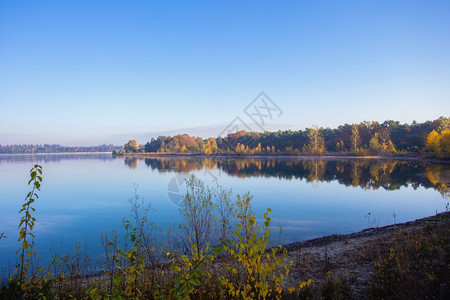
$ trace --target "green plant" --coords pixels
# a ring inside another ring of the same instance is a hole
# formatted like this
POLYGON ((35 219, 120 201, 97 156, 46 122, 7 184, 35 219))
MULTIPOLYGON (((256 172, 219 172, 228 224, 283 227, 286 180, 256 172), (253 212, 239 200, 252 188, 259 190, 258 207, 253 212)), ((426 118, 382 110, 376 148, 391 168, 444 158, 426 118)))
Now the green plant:
POLYGON ((286 252, 283 252, 281 246, 267 249, 270 238, 270 232, 269 228, 271 220, 269 216, 272 210, 268 209, 263 215, 264 220, 263 225, 259 225, 256 221, 255 215, 251 209, 251 201, 252 197, 248 193, 240 197, 238 195, 236 215, 239 221, 238 227, 236 231, 236 237, 237 241, 226 241, 223 247, 225 252, 234 259, 234 264, 228 266, 228 276, 221 276, 220 280, 228 295, 234 298, 252 299, 281 298, 283 290, 283 281, 285 277, 289 276, 291 261, 288 265, 285 260, 286 252))
POLYGON ((19 213, 24 213, 19 224, 19 236, 18 240, 21 246, 15 253, 20 253, 19 260, 16 270, 18 284, 21 290, 25 292, 35 285, 40 286, 41 284, 40 280, 38 280, 37 275, 44 269, 39 266, 33 270, 32 265, 33 259, 37 259, 37 255, 33 248, 34 243, 29 241, 29 238, 35 239, 35 237, 32 231, 35 225, 36 218, 30 213, 35 211, 35 209, 32 205, 39 197, 36 191, 40 191, 42 179, 42 167, 36 163, 30 171, 30 178, 27 185, 32 185, 32 190, 27 195, 21 209, 20 209, 19 213))
POLYGON ((186 181, 187 191, 184 197, 182 206, 180 209, 180 214, 184 225, 180 227, 182 232, 181 238, 186 252, 190 252, 190 244, 194 242, 198 257, 205 248, 209 240, 213 226, 214 217, 213 212, 213 206, 211 189, 203 184, 205 183, 193 175, 186 181))
MULTIPOLYGON (((132 244, 131 248, 125 251, 118 249, 117 251, 118 255, 122 257, 125 261, 125 266, 120 266, 119 264, 118 268, 121 273, 123 281, 124 289, 125 296, 127 297, 136 299, 142 297, 142 292, 138 287, 144 271, 145 267, 145 261, 144 256, 140 255, 139 250, 141 246, 141 239, 136 228, 132 226, 130 222, 124 219, 124 226, 127 231, 129 231, 129 238, 132 244)), ((116 285, 119 285, 121 280, 117 277, 113 277, 114 281, 116 285)), ((114 259, 117 261, 120 259, 116 258, 114 259)))
POLYGON ((189 255, 172 252, 167 253, 168 258, 172 261, 170 268, 170 270, 174 275, 168 284, 166 288, 156 290, 155 295, 157 298, 164 299, 187 299, 194 295, 201 296, 206 293, 205 288, 205 284, 212 276, 208 268, 220 251, 217 251, 218 248, 210 249, 209 243, 206 244, 205 249, 198 251, 196 244, 192 242, 189 255))

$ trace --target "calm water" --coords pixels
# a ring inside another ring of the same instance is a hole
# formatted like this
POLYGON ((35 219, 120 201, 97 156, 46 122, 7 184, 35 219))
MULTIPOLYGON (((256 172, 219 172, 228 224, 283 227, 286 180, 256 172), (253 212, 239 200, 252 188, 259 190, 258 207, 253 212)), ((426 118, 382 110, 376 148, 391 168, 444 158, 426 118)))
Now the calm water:
POLYGON ((35 162, 43 165, 44 179, 39 199, 35 205, 37 222, 35 227, 36 243, 35 249, 45 262, 49 256, 49 249, 56 249, 62 253, 70 252, 75 242, 82 241, 94 258, 101 254, 100 232, 121 231, 122 218, 130 215, 130 204, 128 200, 134 196, 136 185, 138 195, 151 203, 155 211, 151 216, 163 228, 179 224, 178 207, 173 203, 179 200, 178 189, 183 192, 183 179, 186 174, 194 174, 211 184, 216 180, 223 186, 232 188, 234 193, 243 193, 249 190, 254 196, 254 209, 259 217, 266 208, 271 207, 274 227, 283 226, 283 234, 273 234, 278 242, 288 243, 336 233, 348 233, 367 228, 370 222, 374 227, 421 218, 446 210, 448 189, 450 182, 450 165, 382 160, 342 160, 330 159, 318 160, 291 158, 258 159, 230 158, 223 159, 199 158, 160 158, 134 159, 112 158, 110 154, 66 154, 62 155, 20 155, 0 156, 0 232, 5 232, 8 238, 0 240, 0 267, 15 263, 15 251, 18 246, 17 241, 18 211, 25 196, 29 190, 27 183, 30 169, 35 162), (370 212, 370 219, 365 217, 370 212))

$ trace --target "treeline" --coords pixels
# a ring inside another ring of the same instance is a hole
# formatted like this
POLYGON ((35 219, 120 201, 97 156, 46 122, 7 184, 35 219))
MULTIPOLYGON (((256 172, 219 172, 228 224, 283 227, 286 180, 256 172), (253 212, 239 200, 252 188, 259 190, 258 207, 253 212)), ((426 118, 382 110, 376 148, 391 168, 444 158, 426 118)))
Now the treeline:
POLYGON ((25 144, 21 145, 0 145, 0 153, 52 153, 75 152, 107 152, 118 151, 122 150, 122 146, 107 145, 105 144, 97 146, 76 146, 74 147, 62 146, 58 144, 52 144, 36 145, 30 144, 28 145, 25 144))
MULTIPOLYGON (((422 123, 402 124, 398 121, 372 122, 365 121, 358 124, 346 124, 334 129, 314 126, 305 130, 294 131, 290 130, 271 132, 252 132, 240 131, 223 137, 203 139, 199 137, 194 137, 184 134, 173 136, 160 136, 142 145, 138 145, 136 140, 130 140, 124 147, 124 153, 184 154, 201 154, 205 155, 220 154, 241 154, 245 155, 258 154, 300 154, 304 153, 317 154, 328 154, 335 153, 360 155, 421 154, 448 159, 450 151, 450 123, 448 118, 442 117, 433 121, 427 121, 422 123)), ((121 154, 117 150, 114 154, 121 154)))

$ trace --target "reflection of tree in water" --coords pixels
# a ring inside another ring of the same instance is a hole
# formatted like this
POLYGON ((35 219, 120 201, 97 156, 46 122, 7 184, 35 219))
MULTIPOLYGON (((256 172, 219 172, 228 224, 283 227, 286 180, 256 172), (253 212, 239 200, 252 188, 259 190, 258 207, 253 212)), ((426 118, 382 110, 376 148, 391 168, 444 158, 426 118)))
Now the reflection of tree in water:
POLYGON ((361 169, 362 165, 362 161, 355 161, 355 162, 351 164, 351 175, 350 175, 352 180, 351 185, 355 187, 360 185, 361 172, 363 171, 361 169))
POLYGON ((136 169, 137 167, 137 158, 133 157, 129 158, 131 157, 125 157, 124 159, 124 163, 131 169, 136 169))
POLYGON ((216 167, 216 163, 210 158, 200 159, 192 158, 170 157, 157 157, 153 158, 145 158, 145 164, 153 170, 157 170, 160 172, 171 172, 173 171, 181 173, 187 173, 198 170, 201 170, 205 168, 212 169, 216 167))
POLYGON ((391 174, 394 170, 397 163, 396 161, 376 161, 370 165, 370 173, 374 182, 370 186, 378 188, 381 186, 387 189, 396 189, 397 187, 392 187, 393 181, 391 178, 391 174))
MULTIPOLYGON (((271 159, 259 158, 226 157, 218 158, 210 157, 206 158, 184 157, 151 157, 144 160, 148 167, 159 172, 169 172, 186 173, 194 171, 218 169, 229 175, 243 178, 248 177, 273 177, 287 180, 298 179, 304 179, 308 182, 314 183, 338 181, 341 185, 359 187, 365 189, 378 189, 395 190, 404 187, 411 186, 415 189, 421 186, 427 188, 433 188, 437 190, 444 196, 448 196, 450 183, 450 165, 412 161, 365 159, 297 159, 277 158, 271 159)), ((125 158, 126 164, 132 168, 136 168, 137 162, 143 158, 125 158)))
POLYGON ((313 183, 317 186, 319 182, 324 181, 325 171, 326 164, 325 161, 319 160, 306 160, 302 161, 302 163, 303 168, 308 171, 307 180, 308 182, 312 182, 313 183))
POLYGON ((443 197, 448 198, 449 198, 450 194, 450 172, 448 169, 444 169, 444 166, 439 166, 433 169, 429 167, 427 167, 427 177, 428 179, 442 195, 443 197))

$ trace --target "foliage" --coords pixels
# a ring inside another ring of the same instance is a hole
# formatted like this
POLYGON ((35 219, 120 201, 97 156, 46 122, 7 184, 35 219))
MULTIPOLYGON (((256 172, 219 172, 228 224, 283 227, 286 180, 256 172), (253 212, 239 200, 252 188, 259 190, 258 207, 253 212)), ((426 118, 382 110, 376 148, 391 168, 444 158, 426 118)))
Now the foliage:
POLYGON ((32 214, 35 210, 33 204, 39 197, 37 193, 40 189, 42 180, 42 167, 36 164, 30 171, 30 178, 27 185, 32 185, 31 191, 26 195, 25 200, 19 212, 23 214, 19 223, 19 236, 18 241, 20 244, 20 248, 15 252, 19 254, 19 260, 13 275, 9 280, 17 284, 18 290, 22 297, 34 293, 36 289, 40 289, 45 285, 46 281, 41 279, 42 275, 43 267, 39 266, 39 260, 35 251, 33 248, 35 235, 33 233, 36 219, 32 214))
POLYGON ((320 154, 324 152, 325 150, 323 135, 322 136, 321 130, 317 125, 313 125, 311 129, 309 129, 308 136, 309 141, 307 145, 304 149, 313 154, 320 154))
POLYGON ((185 249, 189 250, 191 243, 194 243, 198 257, 202 251, 204 251, 210 238, 213 226, 213 210, 212 193, 210 188, 205 186, 204 182, 192 175, 186 182, 187 187, 187 191, 180 209, 180 214, 182 218, 183 225, 181 228, 183 233, 181 236, 185 249))
POLYGON ((356 153, 359 151, 360 143, 361 145, 361 140, 358 127, 356 124, 353 124, 351 128, 351 133, 352 131, 351 138, 351 142, 352 148, 351 150, 356 153))
POLYGON ((397 151, 394 146, 390 138, 390 129, 387 127, 382 127, 379 131, 375 133, 373 138, 371 139, 369 143, 370 147, 371 148, 369 149, 378 154, 392 154, 396 152, 397 151))
POLYGON ((427 150, 442 158, 448 158, 450 128, 448 118, 442 117, 436 120, 421 123, 415 122, 408 124, 401 124, 397 121, 389 120, 382 123, 365 121, 358 124, 344 124, 335 129, 313 126, 304 130, 293 131, 291 130, 271 132, 253 132, 239 131, 235 133, 231 133, 224 137, 204 139, 200 137, 193 137, 186 134, 181 134, 173 136, 161 136, 148 142, 144 145, 139 145, 133 140, 124 145, 124 153, 178 154, 197 154, 208 155, 223 154, 246 155, 274 155, 310 153, 315 155, 325 153, 350 153, 360 155, 366 155, 373 153, 380 155, 385 155, 411 153, 415 154, 422 153, 427 150), (442 135, 441 141, 436 144, 440 146, 427 146, 427 137, 433 130, 442 135), (440 154, 433 149, 440 148, 440 154))
POLYGON ((279 270, 285 262, 284 256, 279 256, 281 246, 266 251, 270 236, 270 232, 269 228, 271 219, 268 215, 271 211, 269 208, 263 216, 265 222, 261 227, 256 221, 255 216, 250 207, 251 196, 247 194, 242 197, 238 197, 237 204, 237 216, 240 222, 236 231, 237 242, 227 241, 224 246, 224 250, 232 257, 233 261, 228 267, 228 276, 220 276, 220 281, 230 297, 236 298, 251 299, 280 298, 283 290, 283 278, 289 276, 289 266, 285 264, 282 271, 279 270))
POLYGON ((448 123, 448 120, 443 120, 441 124, 438 129, 438 131, 434 130, 428 134, 426 141, 426 149, 434 156, 441 158, 450 158, 450 131, 448 123))
POLYGON ((127 153, 135 153, 139 151, 139 147, 138 146, 136 140, 132 139, 134 140, 129 140, 129 142, 128 143, 124 145, 124 152, 127 153))

